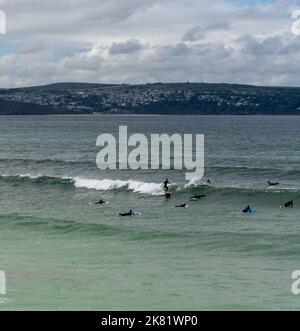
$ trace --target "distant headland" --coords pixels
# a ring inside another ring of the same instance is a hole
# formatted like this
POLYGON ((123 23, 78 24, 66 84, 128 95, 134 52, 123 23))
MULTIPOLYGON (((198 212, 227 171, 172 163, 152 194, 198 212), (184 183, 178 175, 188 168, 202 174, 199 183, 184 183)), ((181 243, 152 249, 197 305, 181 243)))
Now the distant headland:
POLYGON ((0 115, 39 115, 62 114, 154 114, 181 115, 300 115, 300 88, 294 87, 271 87, 231 84, 187 83, 160 83, 133 85, 125 84, 111 84, 75 83, 60 83, 38 86, 8 89, 0 89, 0 115))

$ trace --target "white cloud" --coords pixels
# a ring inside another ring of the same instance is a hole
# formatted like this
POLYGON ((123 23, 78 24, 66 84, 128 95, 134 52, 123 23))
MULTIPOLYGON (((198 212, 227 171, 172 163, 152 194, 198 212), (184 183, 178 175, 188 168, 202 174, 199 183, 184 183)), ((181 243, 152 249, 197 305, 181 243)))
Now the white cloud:
POLYGON ((241 6, 225 0, 71 0, 54 0, 50 2, 34 0, 0 0, 0 9, 6 10, 8 25, 8 35, 1 36, 0 63, 0 87, 31 85, 60 81, 78 81, 116 83, 129 82, 133 83, 157 81, 199 81, 244 83, 269 85, 276 84, 300 86, 300 69, 298 64, 300 53, 300 38, 291 34, 291 11, 297 7, 297 1, 278 1, 275 5, 269 4, 253 6, 241 6))

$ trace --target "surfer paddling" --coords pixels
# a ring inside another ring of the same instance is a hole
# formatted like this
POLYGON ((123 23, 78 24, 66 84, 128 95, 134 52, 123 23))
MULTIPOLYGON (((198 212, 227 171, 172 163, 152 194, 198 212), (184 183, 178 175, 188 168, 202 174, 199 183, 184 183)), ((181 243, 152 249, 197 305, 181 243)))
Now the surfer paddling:
POLYGON ((188 206, 187 207, 187 202, 184 203, 179 205, 175 205, 174 207, 179 208, 187 208, 188 206))
POLYGON ((105 201, 101 199, 101 200, 95 203, 96 204, 102 205, 107 203, 105 201))
POLYGON ((121 213, 118 215, 123 216, 133 216, 134 214, 133 210, 131 209, 130 208, 129 212, 125 213, 121 213))
POLYGON ((268 186, 278 186, 279 184, 279 182, 274 182, 276 183, 268 181, 268 186))

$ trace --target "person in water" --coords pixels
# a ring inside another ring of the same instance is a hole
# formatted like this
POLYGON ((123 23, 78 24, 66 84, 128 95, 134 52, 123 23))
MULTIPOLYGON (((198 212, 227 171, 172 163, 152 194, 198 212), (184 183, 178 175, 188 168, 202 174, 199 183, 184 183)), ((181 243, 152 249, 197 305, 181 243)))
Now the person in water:
POLYGON ((121 216, 130 216, 134 215, 132 208, 131 210, 130 208, 129 212, 125 213, 121 214, 123 213, 118 214, 121 216))
POLYGON ((167 177, 166 179, 163 183, 162 186, 163 184, 163 188, 165 191, 166 192, 170 191, 169 190, 168 185, 170 185, 171 184, 168 179, 167 177))
POLYGON ((268 185, 271 186, 276 186, 280 184, 278 182, 274 183, 273 183, 269 181, 268 180, 268 185))
POLYGON ((207 196, 205 195, 194 195, 194 196, 190 198, 195 199, 199 199, 199 200, 207 196))
POLYGON ((165 195, 166 199, 170 199, 171 197, 171 193, 170 192, 166 192, 165 195))
POLYGON ((250 206, 249 205, 241 212, 246 213, 251 213, 252 212, 250 206))
POLYGON ((211 183, 210 179, 207 179, 206 183, 207 185, 211 185, 211 183))
POLYGON ((99 205, 106 204, 106 202, 101 199, 101 200, 96 203, 97 204, 101 204, 99 205))
POLYGON ((293 208, 294 204, 293 206, 293 200, 290 201, 285 204, 284 205, 285 208, 293 208))
POLYGON ((187 207, 187 203, 184 203, 180 205, 177 205, 174 207, 179 208, 186 208, 187 207))

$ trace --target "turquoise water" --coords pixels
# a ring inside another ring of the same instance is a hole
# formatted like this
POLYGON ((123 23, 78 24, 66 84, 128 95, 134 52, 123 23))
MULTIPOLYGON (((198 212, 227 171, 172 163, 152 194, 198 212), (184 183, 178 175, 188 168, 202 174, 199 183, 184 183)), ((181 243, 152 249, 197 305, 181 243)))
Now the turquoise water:
POLYGON ((299 309, 300 297, 291 293, 291 273, 300 268, 299 256, 300 252, 300 158, 299 117, 197 116, 193 117, 173 116, 90 116, 0 117, 0 270, 5 271, 7 279, 7 294, 0 297, 0 310, 47 309, 91 309, 164 310, 299 309), (186 186, 183 170, 100 171, 96 166, 95 159, 97 154, 96 139, 99 134, 108 132, 117 135, 119 125, 128 125, 129 132, 152 133, 205 133, 205 178, 212 180, 212 185, 186 186), (160 184, 167 175, 172 182, 172 200, 165 200, 160 191, 160 184), (193 194, 205 194, 206 198, 197 202, 190 201, 187 209, 172 208, 175 204, 186 202, 193 194), (121 218, 117 214, 131 209, 142 211, 141 217, 121 218), (240 211, 249 204, 258 211, 251 215, 242 215, 240 211), (295 209, 279 208, 286 202, 294 199, 295 209), (278 187, 268 188, 266 184, 268 180, 281 182, 278 187), (101 198, 109 203, 103 206, 93 204, 101 198))

